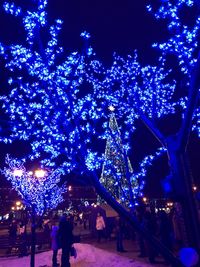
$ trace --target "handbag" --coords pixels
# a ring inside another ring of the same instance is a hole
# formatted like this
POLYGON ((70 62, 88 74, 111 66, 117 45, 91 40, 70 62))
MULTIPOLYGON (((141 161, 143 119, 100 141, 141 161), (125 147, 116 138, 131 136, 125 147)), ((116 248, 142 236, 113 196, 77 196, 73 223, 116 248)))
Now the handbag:
POLYGON ((77 256, 77 252, 74 246, 72 246, 70 250, 70 255, 74 257, 75 259, 77 256))

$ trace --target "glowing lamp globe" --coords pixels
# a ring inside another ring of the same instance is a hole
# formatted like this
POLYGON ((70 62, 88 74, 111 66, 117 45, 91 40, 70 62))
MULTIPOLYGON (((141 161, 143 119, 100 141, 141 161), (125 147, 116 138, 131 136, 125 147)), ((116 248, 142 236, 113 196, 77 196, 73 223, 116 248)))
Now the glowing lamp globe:
POLYGON ((13 173, 13 175, 17 177, 17 176, 20 177, 23 175, 23 171, 20 169, 15 169, 13 173))
POLYGON ((46 172, 43 170, 37 170, 35 171, 35 175, 37 178, 41 178, 45 176, 46 172))

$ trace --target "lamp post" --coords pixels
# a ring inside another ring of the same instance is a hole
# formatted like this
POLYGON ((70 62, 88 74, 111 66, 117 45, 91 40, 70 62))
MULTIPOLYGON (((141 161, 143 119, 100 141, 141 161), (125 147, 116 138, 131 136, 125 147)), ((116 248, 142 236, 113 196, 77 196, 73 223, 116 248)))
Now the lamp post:
MULTIPOLYGON (((35 206, 34 204, 30 205, 32 206, 31 225, 31 256, 30 267, 34 267, 35 265, 35 254, 36 232, 36 215, 35 206)), ((45 171, 41 169, 36 169, 34 173, 28 173, 31 175, 35 175, 39 180, 39 178, 43 178, 46 174, 46 172, 45 171)))
MULTIPOLYGON (((30 267, 34 267, 35 265, 35 253, 36 229, 36 213, 35 204, 31 203, 30 202, 31 206, 31 210, 32 208, 31 215, 31 252, 30 267)), ((34 176, 38 179, 45 177, 46 173, 45 171, 41 169, 38 169, 33 172, 28 172, 28 176, 31 180, 31 177, 34 178, 33 176, 34 176)), ((13 173, 14 175, 15 176, 21 178, 23 174, 24 173, 22 169, 15 169, 13 173)))
POLYGON ((63 201, 63 195, 66 191, 66 184, 59 184, 61 180, 62 171, 60 168, 45 170, 38 169, 32 172, 26 170, 24 161, 9 157, 8 154, 6 158, 6 163, 8 166, 3 169, 3 173, 7 179, 11 182, 12 186, 21 196, 27 207, 31 207, 30 208, 32 212, 31 221, 31 232, 32 236, 31 245, 31 255, 30 266, 34 267, 35 261, 35 241, 36 219, 37 214, 42 216, 46 210, 54 208, 63 201))

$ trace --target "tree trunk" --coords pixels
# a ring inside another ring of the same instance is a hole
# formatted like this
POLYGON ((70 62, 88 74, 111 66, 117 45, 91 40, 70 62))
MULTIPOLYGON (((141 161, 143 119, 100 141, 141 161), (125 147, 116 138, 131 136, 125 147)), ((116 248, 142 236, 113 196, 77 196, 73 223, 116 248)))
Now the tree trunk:
POLYGON ((149 241, 154 248, 159 252, 167 259, 169 260, 173 267, 184 267, 184 265, 173 255, 171 251, 170 251, 164 246, 160 242, 160 241, 150 234, 147 230, 143 228, 136 218, 132 213, 128 211, 115 200, 105 188, 101 185, 97 176, 93 172, 93 180, 95 188, 97 192, 112 208, 128 222, 135 228, 135 230, 139 232, 145 239, 149 241))
POLYGON ((173 200, 181 204, 185 228, 185 232, 182 233, 184 246, 194 247, 197 251, 200 251, 200 228, 197 207, 197 205, 192 188, 193 182, 193 178, 190 170, 186 152, 181 150, 177 145, 176 137, 171 137, 167 141, 167 145, 169 162, 170 166, 171 174, 172 196, 173 200))
POLYGON ((36 208, 32 207, 32 214, 31 229, 31 252, 30 267, 34 267, 35 265, 35 244, 36 234, 35 229, 36 231, 35 214, 35 209, 36 208))

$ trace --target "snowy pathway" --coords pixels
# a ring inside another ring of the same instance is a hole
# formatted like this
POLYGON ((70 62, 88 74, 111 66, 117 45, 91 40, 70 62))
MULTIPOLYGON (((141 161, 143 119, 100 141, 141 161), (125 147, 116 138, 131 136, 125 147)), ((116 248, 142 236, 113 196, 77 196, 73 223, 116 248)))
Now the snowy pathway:
MULTIPOLYGON (((153 265, 144 263, 125 257, 116 254, 105 250, 100 249, 88 244, 76 243, 75 247, 77 251, 77 259, 71 258, 71 267, 149 267, 153 265)), ((8 258, 0 258, 0 267, 30 267, 30 257, 17 258, 15 257, 8 258)), ((36 254, 35 263, 35 267, 51 267, 52 251, 45 252, 36 254)), ((60 261, 60 252, 59 250, 58 260, 60 261)))

